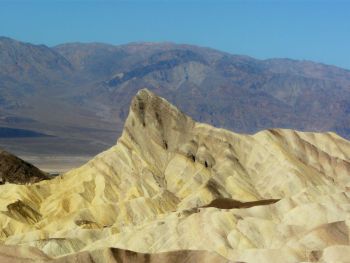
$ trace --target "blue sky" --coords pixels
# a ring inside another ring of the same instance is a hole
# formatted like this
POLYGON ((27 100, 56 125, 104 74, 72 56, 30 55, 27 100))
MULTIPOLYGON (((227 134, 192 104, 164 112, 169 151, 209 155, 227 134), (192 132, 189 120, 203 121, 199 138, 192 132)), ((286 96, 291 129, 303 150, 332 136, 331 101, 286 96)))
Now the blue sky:
POLYGON ((179 43, 187 43, 210 47, 236 54, 242 54, 260 58, 288 57, 289 58, 313 60, 350 69, 350 1, 339 1, 333 0, 325 1, 307 0, 273 1, 195 0, 84 0, 0 0, 0 35, 9 37, 28 42, 45 44, 50 46, 66 42, 103 42, 115 44, 120 44, 137 41, 169 41, 179 43))

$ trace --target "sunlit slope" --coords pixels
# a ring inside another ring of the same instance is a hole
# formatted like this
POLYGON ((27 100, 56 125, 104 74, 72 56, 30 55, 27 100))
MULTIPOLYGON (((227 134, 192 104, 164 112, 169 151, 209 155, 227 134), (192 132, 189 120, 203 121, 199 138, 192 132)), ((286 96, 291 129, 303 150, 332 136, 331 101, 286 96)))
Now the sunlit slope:
POLYGON ((166 262, 169 263, 188 262, 186 263, 194 262, 209 263, 213 262, 218 263, 223 263, 232 262, 213 252, 201 251, 176 251, 150 254, 144 253, 138 253, 133 251, 117 249, 118 248, 108 248, 89 251, 83 251, 57 258, 53 258, 46 255, 36 248, 23 246, 12 246, 4 245, 0 247, 0 262, 5 263, 31 263, 35 262, 46 263, 94 263, 98 262, 129 263, 162 263, 166 262))
MULTIPOLYGON (((214 252, 231 261, 256 262, 296 262, 307 261, 332 262, 345 260, 350 254, 348 228, 350 209, 350 181, 350 143, 333 133, 317 134, 278 129, 263 131, 253 135, 243 135, 195 122, 165 100, 146 90, 140 90, 133 100, 123 133, 115 146, 97 156, 85 165, 52 180, 24 186, 8 184, 0 186, 0 214, 1 240, 4 244, 32 246, 41 250, 51 259, 74 253, 98 253, 113 248, 126 249, 144 253, 195 250, 214 252)), ((96 257, 95 262, 115 262, 107 257, 96 257)))

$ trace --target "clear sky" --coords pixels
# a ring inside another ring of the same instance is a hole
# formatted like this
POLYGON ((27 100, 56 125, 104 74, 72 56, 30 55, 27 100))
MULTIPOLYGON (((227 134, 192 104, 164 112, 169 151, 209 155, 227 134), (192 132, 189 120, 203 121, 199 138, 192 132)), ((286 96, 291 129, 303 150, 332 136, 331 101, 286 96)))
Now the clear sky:
POLYGON ((258 1, 248 0, 243 1, 223 0, 84 0, 0 0, 0 35, 28 42, 45 44, 50 46, 66 42, 103 42, 115 44, 120 44, 137 41, 169 41, 179 43, 186 43, 206 46, 236 54, 242 54, 260 58, 288 57, 289 58, 313 60, 350 69, 350 0, 344 1, 331 0, 327 1, 305 0, 258 1))

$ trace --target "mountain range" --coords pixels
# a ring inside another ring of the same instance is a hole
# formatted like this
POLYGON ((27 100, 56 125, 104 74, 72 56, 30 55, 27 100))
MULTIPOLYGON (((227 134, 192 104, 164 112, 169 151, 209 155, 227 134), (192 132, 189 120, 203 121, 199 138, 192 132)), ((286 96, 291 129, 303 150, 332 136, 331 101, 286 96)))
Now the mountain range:
POLYGON ((111 146, 120 134, 127 115, 127 109, 133 95, 142 87, 146 87, 169 100, 197 120, 238 132, 253 133, 263 129, 274 128, 290 128, 306 131, 333 131, 346 138, 350 138, 350 71, 336 67, 313 62, 287 59, 273 59, 261 60, 246 56, 234 55, 209 48, 181 44, 165 43, 132 43, 118 46, 99 43, 71 43, 50 47, 21 42, 1 36, 0 41, 0 131, 0 146, 16 153, 71 154, 82 154, 93 155, 111 146))

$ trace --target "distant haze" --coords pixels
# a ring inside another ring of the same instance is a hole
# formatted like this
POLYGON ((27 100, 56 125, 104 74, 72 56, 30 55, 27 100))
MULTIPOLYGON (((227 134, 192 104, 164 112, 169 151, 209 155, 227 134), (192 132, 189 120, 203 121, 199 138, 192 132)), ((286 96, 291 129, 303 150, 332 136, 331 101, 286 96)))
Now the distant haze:
POLYGON ((8 36, 22 41, 51 46, 68 42, 101 42, 115 44, 120 44, 137 41, 166 41, 207 46, 236 54, 243 54, 262 59, 280 57, 311 60, 350 69, 350 53, 348 48, 350 44, 350 17, 347 12, 350 8, 350 1, 217 1, 211 0, 197 1, 193 0, 187 1, 178 0, 174 1, 143 1, 139 0, 123 1, 110 1, 98 0, 78 1, 56 0, 48 1, 39 0, 17 1, 1 0, 0 5, 0 35, 8 36))
POLYGON ((322 64, 288 59, 278 59, 260 60, 246 56, 235 55, 211 49, 190 45, 182 45, 166 43, 143 43, 114 46, 106 44, 89 44, 69 43, 51 47, 20 42, 9 38, 0 37, 0 128, 4 133, 0 138, 0 147, 22 156, 42 154, 55 154, 87 156, 96 154, 114 144, 123 128, 124 122, 129 110, 130 100, 140 89, 145 87, 172 102, 196 120, 240 132, 251 133, 270 128, 289 128, 307 131, 332 131, 350 139, 350 70, 322 64))

